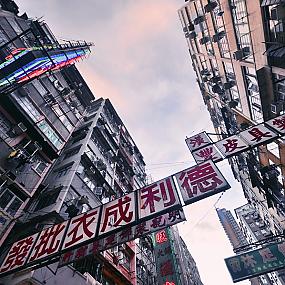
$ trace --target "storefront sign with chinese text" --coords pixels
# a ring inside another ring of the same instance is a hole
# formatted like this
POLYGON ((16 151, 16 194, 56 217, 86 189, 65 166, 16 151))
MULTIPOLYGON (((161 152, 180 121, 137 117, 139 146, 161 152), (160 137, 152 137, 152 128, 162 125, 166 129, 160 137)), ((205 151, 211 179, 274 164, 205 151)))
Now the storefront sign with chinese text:
POLYGON ((164 229, 153 234, 154 240, 154 245, 155 243, 154 250, 155 260, 157 271, 157 285, 173 284, 177 284, 177 279, 176 273, 177 275, 178 270, 174 261, 175 257, 172 248, 171 239, 169 229, 164 229))
POLYGON ((206 133, 201 133, 186 139, 186 143, 196 162, 200 163, 210 159, 216 162, 220 161, 224 158, 228 158, 263 144, 267 144, 276 139, 281 137, 285 135, 285 115, 282 115, 267 121, 262 124, 256 125, 236 134, 223 139, 213 143, 210 139, 206 140, 207 136, 206 133), (218 148, 219 152, 216 150, 218 148))
POLYGON ((214 163, 212 161, 208 161, 201 164, 192 167, 187 169, 180 172, 175 175, 177 181, 185 204, 189 204, 218 193, 226 190, 230 188, 230 186, 214 163))
POLYGON ((191 152, 197 150, 213 143, 209 137, 206 133, 207 132, 203 132, 196 135, 190 137, 185 140, 186 143, 188 147, 191 152))
POLYGON ((44 261, 55 258, 59 258, 60 255, 77 248, 81 248, 75 254, 81 256, 90 249, 88 244, 92 244, 93 253, 95 244, 99 251, 112 247, 120 243, 126 242, 169 225, 178 223, 185 219, 182 208, 180 199, 172 177, 170 176, 148 186, 130 193, 110 202, 84 213, 64 222, 45 229, 38 233, 16 242, 12 246, 0 268, 0 274, 5 275, 17 268, 22 269, 26 267, 32 267, 44 261))
POLYGON ((228 269, 234 282, 240 281, 267 273, 273 271, 275 271, 285 266, 285 241, 273 244, 270 244, 265 247, 251 251, 243 253, 239 255, 233 256, 224 260, 228 269))

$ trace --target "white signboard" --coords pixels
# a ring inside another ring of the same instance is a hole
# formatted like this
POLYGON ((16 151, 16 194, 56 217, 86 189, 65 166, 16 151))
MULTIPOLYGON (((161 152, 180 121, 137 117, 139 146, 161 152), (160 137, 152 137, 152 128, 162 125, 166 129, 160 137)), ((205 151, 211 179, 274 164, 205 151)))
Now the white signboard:
POLYGON ((168 209, 168 208, 172 208, 177 205, 180 205, 179 197, 172 177, 170 176, 138 190, 139 215, 140 219, 150 216, 156 213, 160 213, 168 209))
POLYGON ((210 144, 212 144, 212 142, 208 135, 207 135, 205 131, 194 136, 188 138, 187 137, 185 141, 190 151, 191 152, 195 150, 199 149, 206 146, 210 144))
POLYGON ((278 137, 278 135, 265 126, 261 124, 262 125, 257 125, 250 128, 238 134, 251 146, 255 146, 260 145, 269 141, 277 137, 278 137))
POLYGON ((65 249, 80 243, 84 242, 89 239, 95 237, 97 228, 99 215, 100 207, 97 208, 75 217, 71 219, 69 227, 64 240, 63 249, 65 249))
POLYGON ((121 227, 130 224, 136 220, 136 216, 135 211, 136 203, 135 192, 126 195, 122 197, 103 205, 100 230, 99 234, 101 235, 110 232, 110 231, 117 230, 121 227))
POLYGON ((241 138, 237 135, 234 135, 222 140, 215 143, 215 145, 225 157, 229 157, 233 155, 237 154, 248 149, 249 149, 249 145, 241 138))
POLYGON ((181 192, 185 204, 189 204, 228 189, 231 188, 216 166, 212 161, 208 161, 201 164, 192 167, 182 171, 176 174, 175 176, 181 192))

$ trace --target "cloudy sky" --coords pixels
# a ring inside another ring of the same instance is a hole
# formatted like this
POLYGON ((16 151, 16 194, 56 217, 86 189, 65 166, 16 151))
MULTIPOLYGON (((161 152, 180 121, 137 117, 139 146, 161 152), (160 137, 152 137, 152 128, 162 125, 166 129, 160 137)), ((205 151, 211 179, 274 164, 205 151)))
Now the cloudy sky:
MULTIPOLYGON (((184 142, 185 137, 202 131, 213 132, 209 117, 200 95, 192 69, 186 43, 178 17, 177 10, 184 4, 184 0, 84 0, 79 2, 71 0, 16 0, 22 13, 26 11, 31 18, 42 18, 47 22, 57 38, 69 40, 85 40, 95 43, 92 54, 88 59, 77 65, 97 98, 101 97, 110 98, 112 102, 144 156, 148 172, 155 180, 172 174, 193 164, 193 160, 184 142)), ((234 181, 226 161, 219 163, 220 168, 232 187, 218 201, 219 195, 203 200, 185 208, 188 221, 179 226, 181 234, 196 261, 204 285, 233 284, 223 259, 234 254, 217 218, 214 206, 232 209, 245 203, 239 184, 234 181)), ((238 284, 249 284, 247 281, 238 284)))

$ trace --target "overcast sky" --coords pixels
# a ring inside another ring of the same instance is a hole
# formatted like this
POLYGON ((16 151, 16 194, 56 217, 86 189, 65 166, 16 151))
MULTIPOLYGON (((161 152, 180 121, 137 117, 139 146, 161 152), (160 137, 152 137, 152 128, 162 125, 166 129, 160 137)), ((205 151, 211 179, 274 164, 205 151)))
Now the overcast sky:
MULTIPOLYGON (((193 164, 193 160, 184 141, 185 137, 202 131, 213 132, 211 123, 197 86, 187 47, 178 16, 177 10, 184 4, 184 0, 84 0, 79 2, 72 0, 16 0, 22 13, 27 11, 29 18, 44 18, 58 39, 91 41, 95 44, 90 57, 77 65, 96 97, 109 98, 144 156, 147 166, 147 171, 155 180, 168 176, 193 164)), ((219 194, 184 208, 188 220, 179 226, 180 232, 196 262, 204 285, 226 285, 233 284, 223 259, 234 254, 218 219, 214 207, 219 194)), ((224 175, 232 186, 221 198, 215 206, 221 208, 226 207, 232 209, 245 203, 240 186, 234 179, 226 161, 218 163, 224 175)), ((237 284, 250 284, 246 281, 237 284)))

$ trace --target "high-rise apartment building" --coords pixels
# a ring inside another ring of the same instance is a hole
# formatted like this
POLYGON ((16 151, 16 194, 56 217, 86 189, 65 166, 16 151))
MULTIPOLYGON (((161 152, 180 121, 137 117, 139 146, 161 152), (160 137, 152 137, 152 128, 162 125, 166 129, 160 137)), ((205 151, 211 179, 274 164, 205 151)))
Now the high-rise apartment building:
MULTIPOLYGON (((108 99, 96 99, 74 65, 77 59, 81 58, 90 52, 90 45, 85 42, 77 42, 59 43, 45 23, 29 19, 26 14, 18 16, 18 7, 13 1, 3 0, 0 4, 0 89, 1 93, 0 104, 0 195, 1 225, 0 231, 2 262, 7 248, 15 240, 72 217, 144 186, 146 177, 143 157, 111 103, 108 99)), ((99 254, 86 257, 60 269, 54 264, 33 271, 29 270, 8 276, 0 281, 4 284, 62 284, 68 280, 69 284, 136 284, 136 243, 132 241, 99 254)))
MULTIPOLYGON (((284 1, 234 0, 225 1, 213 0, 196 0, 186 2, 178 12, 194 69, 203 99, 207 107, 218 138, 226 138, 255 125, 284 113, 284 78, 285 74, 284 57, 284 1)), ((284 181, 285 167, 284 169, 285 147, 283 139, 277 139, 268 144, 257 147, 230 158, 229 161, 235 178, 240 181, 245 196, 260 219, 268 224, 266 239, 273 235, 282 234, 285 226, 284 181)))
POLYGON ((157 279, 155 284, 162 285, 167 284, 165 285, 173 284, 182 285, 186 284, 191 285, 203 285, 196 264, 187 247, 185 243, 179 234, 177 226, 172 226, 163 230, 156 232, 153 236, 155 247, 154 252, 157 271, 157 279))

